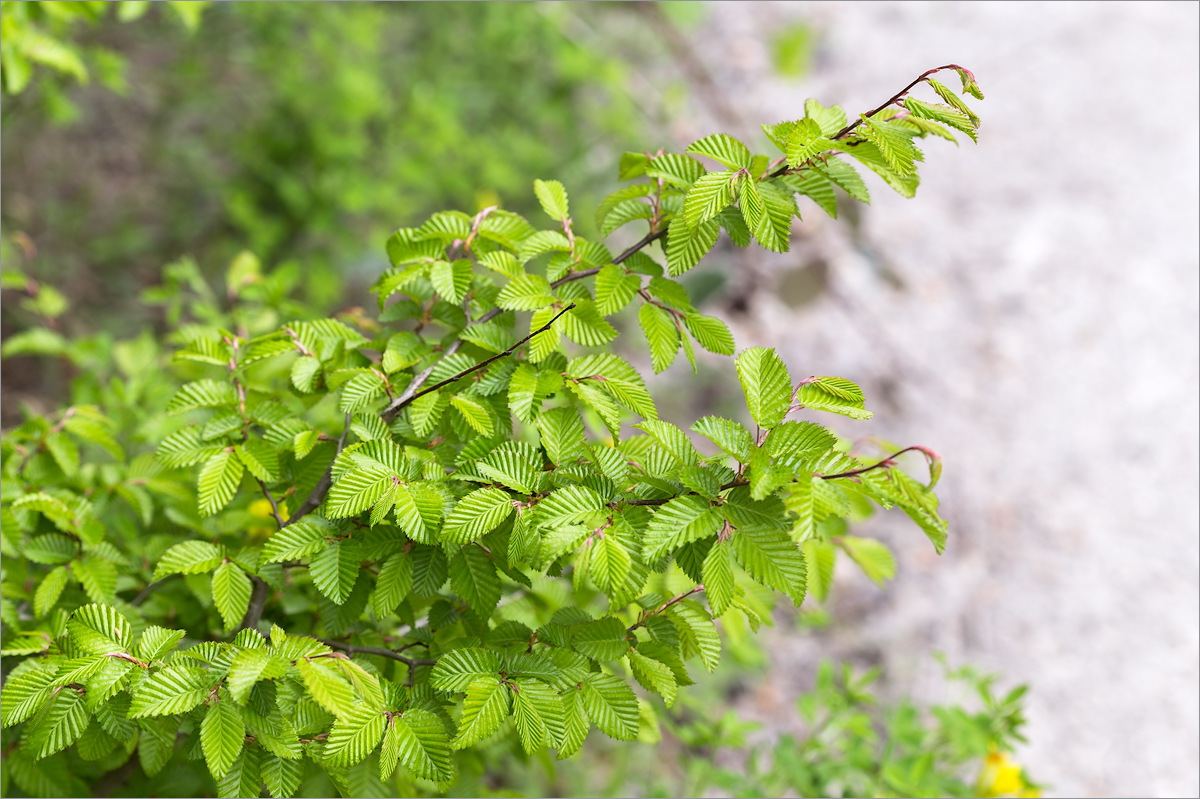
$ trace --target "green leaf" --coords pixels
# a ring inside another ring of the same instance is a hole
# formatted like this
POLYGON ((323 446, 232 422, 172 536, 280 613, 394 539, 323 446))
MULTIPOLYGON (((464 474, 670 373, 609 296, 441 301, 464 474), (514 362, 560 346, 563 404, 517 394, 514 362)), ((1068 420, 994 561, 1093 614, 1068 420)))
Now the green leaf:
POLYGON ((356 541, 346 539, 334 541, 320 550, 313 558, 308 569, 314 585, 324 596, 337 605, 343 604, 349 596, 359 576, 362 553, 361 547, 356 541))
POLYGON ((865 115, 859 115, 862 123, 859 130, 863 136, 876 145, 890 167, 902 177, 914 174, 916 151, 909 137, 893 124, 879 121, 865 115))
POLYGON ((211 516, 225 507, 237 491, 243 472, 243 462, 235 456, 231 448, 222 450, 208 459, 200 471, 198 479, 198 493, 199 511, 202 516, 211 516))
POLYGON ((658 306, 645 302, 639 310, 639 322, 645 335, 651 353, 653 369, 658 374, 669 367, 674 360, 680 345, 679 332, 671 314, 658 306))
POLYGON ((556 691, 546 684, 530 679, 514 679, 513 715, 519 738, 526 754, 531 754, 540 747, 547 745, 556 746, 561 742, 565 729, 565 719, 562 701, 556 691))
POLYGON ((607 316, 616 313, 625 307, 636 294, 641 285, 638 275, 626 273, 625 269, 615 264, 610 264, 603 267, 597 275, 595 281, 595 301, 599 312, 607 316))
POLYGON ((263 546, 260 562, 264 564, 294 560, 315 554, 326 545, 326 537, 334 534, 333 528, 318 517, 314 516, 293 523, 274 533, 263 546))
POLYGON ((683 466, 695 465, 701 457, 685 433, 677 427, 669 423, 658 420, 647 420, 633 427, 649 434, 669 453, 683 466))
POLYGON ((569 485, 555 491, 539 502, 536 508, 536 516, 537 524, 543 527, 553 529, 589 520, 597 512, 604 508, 604 502, 594 491, 582 485, 569 485))
POLYGON ((473 274, 471 261, 464 259, 460 259, 452 262, 442 261, 435 262, 430 271, 429 278, 435 290, 442 298, 451 303, 457 304, 461 303, 470 287, 473 274))
POLYGON ((708 173, 695 182, 688 191, 683 205, 682 214, 688 226, 694 229, 698 225, 713 218, 734 201, 734 185, 735 171, 725 171, 708 173))
POLYGON ((793 168, 803 165, 831 147, 833 143, 823 132, 820 125, 814 120, 806 119, 792 126, 788 131, 784 149, 788 165, 793 168))
POLYGON ((66 567, 59 566, 45 575, 34 593, 33 604, 34 613, 37 618, 43 618, 54 608, 67 584, 69 574, 66 567))
POLYGON ((669 666, 644 654, 637 650, 631 650, 627 653, 634 676, 643 687, 662 696, 665 704, 669 709, 673 704, 677 694, 678 686, 674 675, 669 666))
POLYGON ((542 208, 548 216, 557 221, 565 223, 569 218, 569 210, 567 193, 564 187, 559 181, 553 180, 546 181, 540 180, 535 180, 533 185, 535 194, 542 208))
POLYGON ((843 415, 858 420, 872 419, 873 413, 865 409, 862 391, 855 383, 840 377, 822 377, 813 379, 799 387, 796 400, 802 405, 809 408, 843 415))
POLYGON ((167 437, 159 444, 155 452, 156 459, 164 465, 171 468, 186 467, 207 459, 222 451, 224 447, 208 445, 203 442, 199 429, 195 427, 186 427, 167 437))
POLYGON ((222 562, 225 553, 223 548, 217 545, 201 541, 185 541, 171 547, 161 556, 155 569, 154 579, 158 580, 170 574, 194 574, 205 573, 212 570, 222 562))
POLYGON ((728 134, 720 133, 707 136, 692 143, 685 151, 690 154, 704 156, 714 159, 733 170, 750 168, 752 160, 751 152, 744 144, 728 134))
POLYGON ((318 358, 306 355, 293 362, 290 373, 290 378, 293 386, 301 393, 311 393, 316 390, 316 385, 321 369, 321 363, 318 358))
POLYGON ((360 370, 352 377, 341 385, 341 398, 339 408, 344 413, 353 411, 368 405, 384 393, 386 382, 379 373, 372 369, 370 370, 360 370))
POLYGON ((616 329, 605 320, 591 300, 576 300, 576 307, 566 312, 558 321, 564 335, 578 344, 591 347, 602 346, 614 340, 618 334, 616 329))
POLYGON ((241 752, 245 741, 245 727, 240 714, 227 693, 223 692, 209 706, 200 728, 200 737, 203 754, 211 774, 218 780, 225 776, 241 752))
POLYGON ((623 656, 630 648, 630 637, 623 623, 615 617, 608 616, 578 627, 571 642, 572 647, 581 654, 595 660, 615 660, 623 656))
POLYGON ((344 715, 337 718, 329 733, 324 754, 326 758, 336 765, 353 765, 365 759, 379 744, 383 736, 385 724, 385 716, 380 710, 360 705, 352 708, 344 715))
POLYGON ((585 709, 581 691, 573 687, 561 696, 564 710, 564 731, 562 743, 558 748, 558 759, 564 759, 579 751, 586 739, 589 731, 590 725, 585 709))
POLYGON ((80 650, 93 655, 106 655, 114 653, 128 652, 132 644, 132 632, 129 622, 115 609, 106 605, 90 604, 79 608, 73 614, 67 626, 73 641, 80 650))
POLYGON ((600 590, 610 595, 620 592, 631 572, 632 560, 628 552, 614 536, 602 536, 593 543, 589 563, 589 574, 592 580, 600 590))
POLYGON ((673 606, 669 611, 679 630, 683 646, 684 657, 690 656, 693 652, 699 655, 704 666, 711 673, 716 669, 720 659, 720 639, 712 619, 699 603, 692 600, 685 600, 673 606))
POLYGON ((477 547, 469 546, 461 549, 449 558, 449 571, 452 590, 460 597, 483 619, 491 617, 501 597, 501 587, 496 568, 489 556, 477 547))
POLYGON ((502 490, 494 488, 483 488, 470 493, 461 499, 447 518, 442 529, 441 539, 452 543, 465 544, 482 536, 498 527, 513 511, 512 498, 502 490))
POLYGON ((460 395, 455 395, 450 398, 451 405, 459 412, 466 423, 477 433, 489 438, 493 433, 493 424, 491 416, 483 404, 471 398, 460 395))
MULTIPOLYGON (((36 713, 50 695, 51 686, 55 681, 57 667, 50 665, 41 668, 35 665, 10 672, 0 693, 0 725, 7 728, 23 721, 36 713)), ((25 661, 33 665, 37 661, 25 661)))
POLYGON ((303 761, 283 758, 272 753, 264 753, 261 770, 262 779, 271 795, 278 798, 294 796, 300 785, 304 769, 303 761))
POLYGON ((884 543, 871 539, 843 535, 836 540, 867 576, 881 587, 886 580, 894 579, 896 572, 896 564, 892 552, 884 543))
POLYGON ((850 197, 865 203, 870 203, 869 191, 854 167, 843 161, 833 159, 823 164, 819 163, 813 165, 813 169, 819 174, 845 191, 850 197))
POLYGON ((372 607, 376 620, 382 620, 393 612, 399 604, 412 591, 413 579, 413 561, 406 553, 398 553, 391 556, 380 566, 375 588, 372 594, 372 607))
POLYGON ((764 248, 777 252, 787 252, 790 246, 791 220, 796 215, 795 204, 791 197, 768 182, 758 182, 745 175, 741 182, 741 197, 739 206, 750 230, 764 248))
POLYGON ((138 718, 150 716, 175 715, 190 711, 208 698, 210 685, 217 680, 208 670, 197 667, 172 663, 158 672, 153 674, 136 688, 128 718, 138 718))
POLYGON ((459 731, 451 745, 454 750, 463 749, 473 745, 489 737, 497 731, 510 712, 511 704, 511 694, 508 688, 501 684, 497 676, 489 676, 474 680, 467 686, 460 723, 459 731))
POLYGON ((499 658, 494 652, 476 647, 467 647, 448 651, 439 658, 430 675, 430 684, 437 690, 454 692, 467 690, 470 685, 478 680, 490 677, 495 678, 500 670, 501 666, 499 658))
POLYGON ((237 392, 233 385, 212 380, 199 380, 183 385, 167 405, 165 412, 171 416, 200 408, 214 408, 235 406, 238 402, 237 392))
POLYGON ((786 534, 772 530, 743 528, 736 531, 730 540, 734 556, 749 575, 759 583, 774 588, 792 598, 797 607, 803 602, 806 588, 806 572, 804 558, 797 546, 786 534))
POLYGON ((49 756, 75 743, 87 728, 90 717, 82 693, 69 688, 64 688, 56 693, 29 724, 24 744, 36 758, 41 759, 49 756))
POLYGON ((235 628, 245 616, 248 608, 252 590, 251 580, 242 569, 232 562, 224 562, 214 571, 212 581, 212 594, 214 602, 225 624, 226 633, 235 628))
POLYGON ((802 543, 802 550, 805 557, 807 569, 807 590, 819 601, 825 601, 832 583, 836 557, 836 550, 832 545, 816 540, 807 540, 802 543))
POLYGON ((737 422, 714 416, 702 417, 689 428, 706 437, 739 462, 748 463, 755 445, 752 435, 744 426, 737 422))
MULTIPOLYGON (((437 715, 425 709, 415 708, 393 717, 386 735, 393 739, 398 761, 416 777, 445 783, 454 777, 455 767, 449 739, 443 722, 437 715)), ((385 750, 389 739, 385 737, 385 750)))
POLYGON ((652 563, 685 544, 705 538, 718 532, 723 522, 720 512, 701 497, 689 494, 674 498, 659 508, 650 522, 644 537, 644 558, 647 563, 652 563))
POLYGON ((727 326, 719 319, 694 312, 687 312, 684 318, 684 323, 693 337, 707 351, 723 355, 732 355, 735 350, 734 340, 727 326))
POLYGON ((506 310, 538 310, 555 302, 553 290, 545 277, 535 274, 522 274, 509 282, 501 291, 496 300, 497 305, 506 310))
POLYGON ((689 156, 672 153, 666 153, 653 158, 645 169, 645 174, 652 178, 660 178, 672 185, 685 189, 707 172, 702 164, 689 156))
POLYGON ((278 457, 274 449, 262 440, 252 439, 245 443, 237 445, 235 449, 239 458, 251 474, 258 479, 268 483, 274 482, 279 469, 278 457))
POLYGON ((638 700, 628 685, 615 676, 602 673, 591 673, 583 684, 581 692, 584 706, 588 716, 598 729, 610 737, 620 740, 631 741, 637 738, 639 726, 638 700))
POLYGON ((75 537, 54 533, 34 537, 22 550, 22 555, 27 559, 35 563, 44 564, 59 564, 66 563, 74 559, 79 554, 80 548, 79 541, 75 537))
POLYGON ((257 797, 261 795, 262 779, 260 768, 260 762, 262 758, 262 750, 257 747, 244 748, 226 774, 217 784, 218 796, 223 799, 235 797, 257 797))
POLYGON ((135 654, 144 661, 153 661, 162 659, 178 645, 185 635, 187 631, 168 629, 155 625, 150 625, 143 630, 136 649, 135 654))
POLYGON ((751 416, 760 428, 769 429, 781 423, 791 404, 792 388, 787 368, 773 349, 755 347, 742 352, 735 361, 738 374, 751 416))
POLYGON ((980 119, 950 88, 931 78, 927 78, 927 82, 944 101, 958 111, 967 116, 973 126, 978 128, 980 124, 980 119))
POLYGON ((332 519, 354 516, 370 508, 387 492, 399 483, 399 478, 393 470, 379 464, 347 471, 337 478, 330 490, 325 503, 327 516, 332 519))
POLYGON ((295 662, 304 685, 310 695, 325 711, 338 718, 350 714, 355 707, 361 707, 362 703, 355 694, 349 682, 331 667, 319 662, 302 658, 295 662))
POLYGON ((396 494, 394 510, 396 519, 409 538, 420 543, 433 544, 436 540, 436 530, 441 519, 444 503, 442 495, 426 483, 416 482, 400 486, 396 494))
POLYGON ((683 274, 693 268, 715 245, 721 226, 715 218, 700 222, 694 227, 690 227, 683 216, 677 216, 672 219, 668 228, 668 236, 666 248, 668 261, 668 272, 673 277, 683 274))
POLYGON ((721 617, 731 607, 736 585, 729 553, 729 545, 725 542, 719 541, 709 549, 702 566, 703 585, 714 617, 721 617))

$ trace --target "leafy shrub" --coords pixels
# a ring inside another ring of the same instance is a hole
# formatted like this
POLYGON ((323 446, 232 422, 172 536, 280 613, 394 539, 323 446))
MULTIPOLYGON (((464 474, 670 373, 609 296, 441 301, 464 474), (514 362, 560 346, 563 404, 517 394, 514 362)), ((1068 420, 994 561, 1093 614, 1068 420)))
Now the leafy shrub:
MULTIPOLYGON (((608 320, 633 303, 656 373, 683 356, 695 365, 694 346, 733 356, 735 344, 725 324, 696 310, 679 281, 725 233, 737 245, 787 251, 798 192, 834 215, 836 189, 866 202, 869 193, 852 160, 907 197, 917 189, 918 137, 975 134, 979 119, 933 74, 956 70, 965 93, 981 96, 970 72, 953 64, 927 72, 880 107, 849 122, 841 109, 808 101, 804 119, 763 127, 783 156, 759 155, 724 133, 705 137, 681 153, 626 153, 619 176, 634 183, 607 196, 595 213, 602 234, 645 220, 649 231, 620 254, 577 233, 563 184, 539 179, 533 191, 551 225, 544 229, 509 211, 440 212, 388 239, 389 268, 376 280, 377 317, 356 308, 336 318, 309 318, 287 298, 296 269, 266 270, 248 253, 233 259, 222 293, 209 287, 190 260, 168 266, 166 284, 147 299, 165 307, 182 385, 170 392, 155 365, 155 341, 72 343, 50 330, 30 331, 5 343, 4 355, 58 352, 85 364, 70 408, 29 419, 3 437, 3 687, 4 778, 31 795, 101 793, 124 780, 145 794, 167 791, 202 761, 222 796, 315 792, 359 795, 454 786, 459 752, 501 734, 530 755, 577 753, 594 727, 613 739, 632 741, 657 712, 632 685, 672 706, 690 679, 687 660, 712 672, 722 656, 716 620, 740 617, 755 627, 767 611, 762 596, 823 597, 839 550, 880 581, 895 569, 881 543, 846 534, 846 523, 878 506, 906 512, 940 552, 947 536, 933 489, 942 465, 931 449, 913 446, 877 459, 857 455, 824 426, 785 418, 803 408, 869 420, 861 389, 842 377, 793 379, 773 349, 749 347, 733 361, 754 429, 734 420, 705 416, 686 431, 661 419, 638 369, 609 349, 619 330, 608 320), (903 452, 920 452, 929 464, 928 485, 897 467, 903 452), (918 101, 907 93, 924 81, 946 104, 918 101)), ((26 277, 9 273, 6 284, 42 297, 26 277)))

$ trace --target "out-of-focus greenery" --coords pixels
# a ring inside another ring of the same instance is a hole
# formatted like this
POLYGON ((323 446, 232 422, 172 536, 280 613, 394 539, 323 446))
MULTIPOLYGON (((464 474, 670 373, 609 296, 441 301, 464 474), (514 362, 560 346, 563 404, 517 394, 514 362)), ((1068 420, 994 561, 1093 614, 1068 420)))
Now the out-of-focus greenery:
MULTIPOLYGON (((637 117, 620 60, 603 51, 587 19, 609 11, 560 4, 356 3, 236 3, 209 5, 196 26, 199 4, 17 3, 5 3, 4 81, 21 93, 4 98, 3 230, 25 233, 38 250, 35 273, 53 280, 82 305, 88 326, 132 322, 125 300, 154 278, 162 264, 189 253, 210 274, 247 246, 269 263, 297 260, 312 300, 331 308, 357 273, 375 274, 384 237, 406 221, 445 207, 479 208, 500 201, 518 212, 526 209, 530 176, 555 174, 586 202, 594 165, 604 165, 637 139, 637 117)), ((592 220, 578 220, 585 233, 592 220)))

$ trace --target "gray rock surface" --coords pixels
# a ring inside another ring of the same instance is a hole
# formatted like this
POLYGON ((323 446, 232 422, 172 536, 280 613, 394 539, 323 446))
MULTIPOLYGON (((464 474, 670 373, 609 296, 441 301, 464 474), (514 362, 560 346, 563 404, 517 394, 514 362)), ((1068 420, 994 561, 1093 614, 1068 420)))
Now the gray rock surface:
MULTIPOLYGON (((861 382, 877 419, 834 425, 847 436, 875 435, 939 449, 947 466, 940 492, 953 535, 942 559, 903 517, 883 516, 865 529, 896 547, 901 576, 881 593, 850 569, 840 576, 835 628, 819 635, 777 631, 769 643, 774 669, 745 707, 774 730, 796 727, 792 698, 810 687, 814 664, 823 656, 882 662, 892 691, 945 700, 934 651, 1031 685, 1029 745, 1020 758, 1057 795, 1199 795, 1200 728, 1200 514, 1198 508, 1200 257, 1198 250, 1198 5, 1183 3, 912 3, 712 4, 703 24, 686 35, 740 118, 755 122, 799 117, 808 95, 856 111, 872 108, 928 67, 955 61, 973 69, 986 94, 980 145, 928 142, 918 198, 904 201, 877 181, 857 233, 807 205, 790 254, 748 260, 747 306, 734 331, 739 346, 778 346, 796 376, 839 374, 861 382), (773 77, 768 44, 774 31, 803 20, 819 35, 815 69, 802 81, 773 77)), ((679 145, 726 125, 698 106, 671 131, 679 145)))

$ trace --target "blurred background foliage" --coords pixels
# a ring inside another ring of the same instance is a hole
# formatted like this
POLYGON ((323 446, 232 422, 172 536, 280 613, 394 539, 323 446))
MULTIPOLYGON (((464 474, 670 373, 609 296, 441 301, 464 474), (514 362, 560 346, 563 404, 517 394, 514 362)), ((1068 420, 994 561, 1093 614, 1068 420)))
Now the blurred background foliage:
MULTIPOLYGON (((264 309, 301 317, 321 316, 363 301, 366 286, 386 264, 383 242, 395 228, 447 207, 471 211, 496 203, 525 214, 537 209, 530 187, 534 177, 555 177, 567 184, 578 208, 589 208, 612 187, 619 153, 658 146, 672 112, 693 93, 719 118, 732 114, 679 33, 704 16, 704 4, 416 3, 2 3, 2 190, 3 425, 19 423, 22 405, 44 413, 67 402, 102 404, 130 443, 143 440, 175 385, 165 333, 183 321, 222 313, 221 276, 253 272, 264 309), (683 79, 651 85, 641 70, 652 61, 672 60, 683 79)), ((994 696, 991 679, 967 670, 950 674, 975 694, 941 708, 877 702, 870 685, 876 676, 821 667, 813 692, 798 700, 807 735, 779 738, 725 710, 761 676, 768 660, 749 629, 723 625, 734 667, 703 679, 670 712, 646 713, 644 747, 592 741, 582 758, 560 763, 526 756, 507 734, 464 758, 457 794, 489 795, 1036 795, 1008 753, 1020 739, 1022 690, 994 696)), ((815 58, 816 36, 804 25, 780 29, 770 47, 773 69, 786 79, 803 77, 815 58)), ((775 616, 802 635, 830 620, 820 606, 775 616)), ((178 757, 178 791, 191 796, 204 783, 199 767, 178 757)), ((577 230, 595 237, 591 214, 579 214, 577 230)), ((325 785, 313 784, 309 795, 328 795, 325 785)), ((123 789, 137 795, 136 778, 123 789)))

